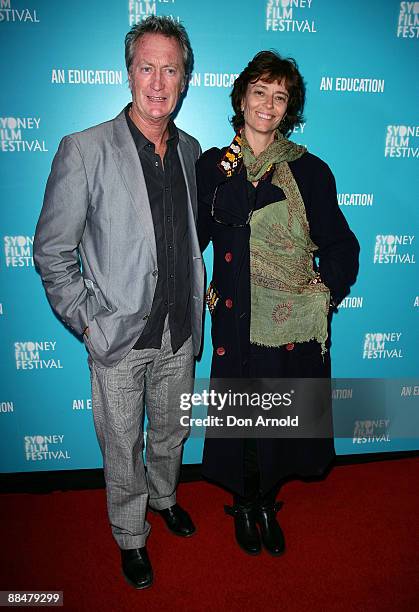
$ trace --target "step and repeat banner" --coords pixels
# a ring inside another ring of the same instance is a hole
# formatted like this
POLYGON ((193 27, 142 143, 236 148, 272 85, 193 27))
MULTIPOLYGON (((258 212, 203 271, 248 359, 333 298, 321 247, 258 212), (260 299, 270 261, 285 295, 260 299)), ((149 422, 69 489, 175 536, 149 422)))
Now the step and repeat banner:
MULTIPOLYGON (((151 14, 169 15, 185 24, 194 49, 195 63, 187 95, 177 118, 177 125, 198 138, 203 149, 230 143, 233 133, 228 120, 232 113, 229 96, 234 79, 258 50, 271 49, 295 58, 307 84, 306 120, 296 128, 292 138, 329 163, 336 177, 339 204, 361 245, 359 279, 333 319, 334 422, 345 422, 345 436, 336 438, 336 451, 341 454, 419 449, 418 413, 419 281, 417 262, 419 255, 418 159, 419 155, 418 89, 417 68, 419 24, 419 3, 390 0, 165 0, 98 1, 0 0, 0 36, 3 60, 0 99, 1 211, 0 294, 1 360, 0 425, 1 432, 0 471, 10 472, 101 467, 101 458, 93 427, 87 357, 83 344, 60 323, 49 307, 32 259, 33 236, 53 155, 62 136, 115 117, 130 99, 124 63, 124 37, 129 28, 151 14), (368 394, 356 381, 369 378, 368 394)), ((206 316, 204 355, 196 368, 200 379, 209 375, 211 353, 209 320, 206 316)), ((184 463, 200 463, 203 437, 192 436, 185 446, 184 463)), ((212 266, 210 248, 205 255, 209 279, 212 266)))

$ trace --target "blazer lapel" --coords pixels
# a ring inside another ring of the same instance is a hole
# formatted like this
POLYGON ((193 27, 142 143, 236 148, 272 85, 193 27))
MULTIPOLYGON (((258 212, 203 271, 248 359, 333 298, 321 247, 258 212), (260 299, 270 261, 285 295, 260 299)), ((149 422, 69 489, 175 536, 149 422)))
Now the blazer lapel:
POLYGON ((195 171, 194 169, 195 163, 188 144, 179 139, 178 152, 180 161, 183 171, 187 188, 188 200, 188 206, 190 207, 193 214, 193 218, 196 219, 197 209, 195 178, 195 171))
POLYGON ((138 213, 142 231, 146 236, 155 260, 157 260, 154 228, 147 189, 142 168, 136 148, 125 118, 125 111, 123 110, 113 121, 113 141, 112 143, 115 162, 120 172, 127 190, 129 194, 131 202, 138 213))
POLYGON ((179 140, 178 152, 180 161, 185 179, 187 189, 188 201, 188 213, 189 235, 192 255, 193 259, 201 259, 201 253, 198 241, 196 227, 197 201, 194 164, 193 154, 191 154, 189 145, 179 140))

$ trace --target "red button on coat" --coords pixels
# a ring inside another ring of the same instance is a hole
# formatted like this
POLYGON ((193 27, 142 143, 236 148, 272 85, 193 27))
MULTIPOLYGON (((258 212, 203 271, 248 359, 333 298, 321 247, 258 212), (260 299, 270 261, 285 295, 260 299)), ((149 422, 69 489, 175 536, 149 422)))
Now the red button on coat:
POLYGON ((216 352, 218 356, 223 356, 225 353, 226 352, 224 347, 221 346, 216 349, 216 352))
POLYGON ((295 343, 288 343, 286 346, 286 350, 290 351, 293 350, 295 345, 293 344, 295 343))
POLYGON ((232 253, 230 252, 226 252, 224 257, 226 262, 229 263, 232 261, 233 257, 232 253))
POLYGON ((226 298, 225 303, 226 308, 231 309, 233 306, 233 301, 231 299, 227 299, 226 298))

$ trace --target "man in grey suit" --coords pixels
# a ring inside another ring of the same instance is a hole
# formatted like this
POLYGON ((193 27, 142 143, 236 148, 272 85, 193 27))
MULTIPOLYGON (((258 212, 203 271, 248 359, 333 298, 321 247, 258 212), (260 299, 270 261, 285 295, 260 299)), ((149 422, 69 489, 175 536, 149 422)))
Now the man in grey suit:
POLYGON ((190 536, 196 531, 191 518, 175 501, 183 442, 190 431, 180 424, 179 395, 192 391, 194 357, 200 350, 204 273, 195 224, 197 206, 194 165, 200 153, 199 142, 174 126, 171 118, 186 85, 192 62, 192 51, 185 28, 168 18, 152 16, 130 30, 125 39, 125 55, 132 101, 115 119, 64 138, 54 159, 34 242, 34 255, 51 305, 62 320, 83 338, 89 353, 91 376, 94 422, 104 461, 108 512, 113 534, 121 550, 123 575, 137 589, 152 585, 153 573, 145 546, 150 527, 146 519, 147 506, 159 513, 171 531, 180 536, 190 536), (144 403, 148 420, 146 453, 147 474, 142 459, 144 403))

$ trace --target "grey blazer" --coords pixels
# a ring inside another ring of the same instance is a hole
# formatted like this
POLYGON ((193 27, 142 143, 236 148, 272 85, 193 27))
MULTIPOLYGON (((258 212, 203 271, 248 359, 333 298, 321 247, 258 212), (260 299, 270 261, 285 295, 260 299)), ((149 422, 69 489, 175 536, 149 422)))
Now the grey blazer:
MULTIPOLYGON (((36 230, 34 244, 34 258, 41 275, 50 304, 59 317, 79 335, 89 326, 89 338, 85 340, 90 355, 99 366, 109 367, 117 364, 130 350, 143 330, 150 312, 157 282, 157 258, 153 223, 143 171, 123 110, 115 119, 63 138, 52 164, 52 169, 47 183, 43 206, 36 230)), ((201 152, 198 141, 179 129, 178 152, 188 192, 188 215, 190 250, 191 316, 194 353, 198 354, 200 347, 204 289, 204 269, 196 232, 197 200, 195 178, 195 163, 201 152)))

